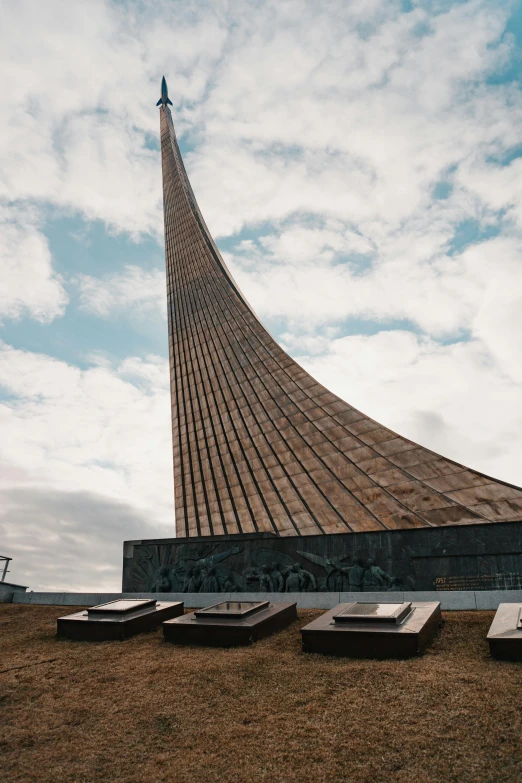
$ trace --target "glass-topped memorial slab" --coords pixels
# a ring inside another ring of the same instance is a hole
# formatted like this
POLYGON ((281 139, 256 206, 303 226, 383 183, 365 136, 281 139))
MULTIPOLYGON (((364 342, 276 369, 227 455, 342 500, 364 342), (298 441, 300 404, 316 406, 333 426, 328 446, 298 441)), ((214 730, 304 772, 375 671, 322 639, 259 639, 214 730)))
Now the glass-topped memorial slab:
POLYGON ((184 602, 174 602, 158 601, 154 599, 132 599, 122 598, 91 607, 87 610, 58 618, 57 623, 57 636, 79 641, 101 641, 122 640, 138 633, 151 630, 163 622, 183 614, 184 610, 184 602))
POLYGON ((153 611, 158 603, 155 599, 118 599, 116 600, 92 607, 87 610, 89 617, 108 618, 114 619, 127 617, 138 612, 153 611))
POLYGON ((164 640, 177 644, 213 646, 218 647, 231 647, 247 645, 284 628, 297 619, 296 603, 274 603, 267 601, 226 600, 167 621, 163 623, 164 640))
POLYGON ((487 637, 492 657, 503 660, 522 661, 522 604, 518 603, 501 603, 498 607, 488 633, 487 637))
POLYGON ((335 623, 350 622, 391 623, 396 624, 401 623, 404 619, 412 610, 412 602, 390 603, 364 602, 355 602, 345 606, 339 613, 332 616, 335 623))
POLYGON ((197 618, 219 618, 242 619, 256 612, 260 611, 269 607, 270 601, 237 601, 227 600, 211 606, 198 610, 193 614, 197 618))
POLYGON ((422 653, 437 632, 441 622, 440 602, 356 602, 339 604, 301 629, 303 651, 308 652, 357 658, 408 658, 422 653))

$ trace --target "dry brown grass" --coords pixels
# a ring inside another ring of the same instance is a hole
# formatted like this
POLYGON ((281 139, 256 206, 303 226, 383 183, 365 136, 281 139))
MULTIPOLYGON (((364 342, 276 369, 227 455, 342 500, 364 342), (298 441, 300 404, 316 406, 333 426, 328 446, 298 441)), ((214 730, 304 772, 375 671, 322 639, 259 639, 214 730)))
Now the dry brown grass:
POLYGON ((485 637, 493 612, 447 613, 445 627, 425 657, 404 662, 339 659, 301 653, 299 628, 321 612, 301 609, 299 623, 249 648, 228 651, 198 648, 179 648, 163 642, 160 630, 122 643, 87 644, 55 640, 55 619, 65 612, 56 607, 0 605, 0 701, 2 713, 0 779, 12 783, 102 783, 135 783, 220 781, 230 783, 251 781, 316 783, 344 781, 402 783, 519 783, 522 779, 521 703, 522 664, 496 662, 490 658, 485 637))

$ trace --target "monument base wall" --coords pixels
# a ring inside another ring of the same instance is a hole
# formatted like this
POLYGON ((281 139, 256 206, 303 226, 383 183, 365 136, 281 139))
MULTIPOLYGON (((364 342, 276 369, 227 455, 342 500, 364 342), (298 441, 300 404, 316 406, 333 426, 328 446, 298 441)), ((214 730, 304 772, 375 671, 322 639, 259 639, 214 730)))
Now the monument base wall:
POLYGON ((515 522, 301 537, 281 537, 270 534, 254 534, 212 537, 155 539, 124 542, 123 593, 283 593, 340 592, 360 593, 514 591, 522 590, 522 521, 515 522))
POLYGON ((217 594, 197 593, 131 593, 113 593, 109 594, 36 592, 16 593, 7 603, 30 605, 43 605, 60 607, 69 606, 91 606, 121 598, 137 597, 144 598, 155 598, 160 601, 183 601, 188 609, 192 609, 209 606, 226 599, 237 600, 268 600, 274 603, 295 601, 298 608, 305 608, 329 610, 341 603, 361 600, 378 602, 395 601, 440 601, 442 610, 451 611, 496 610, 501 603, 522 603, 522 590, 508 591, 499 590, 493 591, 483 591, 399 592, 367 593, 327 592, 273 593, 221 593, 217 594))

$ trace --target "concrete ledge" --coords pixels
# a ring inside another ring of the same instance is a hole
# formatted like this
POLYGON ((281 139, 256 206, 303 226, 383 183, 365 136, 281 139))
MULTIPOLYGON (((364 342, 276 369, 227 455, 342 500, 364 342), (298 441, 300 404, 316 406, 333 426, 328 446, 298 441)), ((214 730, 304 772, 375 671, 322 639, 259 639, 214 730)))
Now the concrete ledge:
MULTIPOLYGON (((442 610, 456 611, 461 610, 476 610, 476 606, 475 591, 440 591, 436 592, 432 591, 412 591, 404 593, 404 601, 432 601, 436 600, 440 601, 442 610)), ((503 599, 499 598, 498 603, 502 603, 503 599)))
POLYGON ((500 603, 522 603, 522 590, 505 590, 501 591, 476 591, 475 595, 476 601, 476 606, 477 610, 497 610, 500 603))
MULTIPOLYGON (((346 603, 354 601, 369 602, 402 602, 405 600, 413 600, 411 599, 404 599, 404 593, 400 591, 388 592, 343 592, 339 593, 341 603, 346 603)), ((425 600, 424 598, 415 600, 425 600)), ((440 600, 438 599, 430 599, 433 600, 440 600)))
POLYGON ((79 606, 88 605, 92 606, 97 604, 115 600, 123 596, 119 593, 109 593, 105 594, 85 593, 47 592, 28 592, 13 595, 13 603, 24 604, 79 606))
POLYGON ((498 591, 437 591, 386 592, 378 593, 362 592, 270 593, 104 593, 13 592, 12 603, 23 604, 67 606, 92 606, 121 598, 154 598, 165 601, 183 601, 186 608, 198 608, 211 605, 227 599, 256 601, 257 600, 269 600, 274 603, 296 601, 298 608, 331 609, 339 603, 354 601, 381 601, 385 602, 404 601, 440 601, 442 609, 447 611, 466 610, 497 610, 499 603, 522 602, 522 590, 500 590, 498 591))

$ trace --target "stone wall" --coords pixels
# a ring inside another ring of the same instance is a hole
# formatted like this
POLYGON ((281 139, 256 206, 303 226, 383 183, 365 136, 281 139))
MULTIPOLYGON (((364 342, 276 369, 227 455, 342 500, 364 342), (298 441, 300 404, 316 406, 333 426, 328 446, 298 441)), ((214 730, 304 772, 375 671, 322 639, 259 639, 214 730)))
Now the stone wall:
POLYGON ((185 539, 161 539, 124 542, 123 592, 247 593, 252 592, 377 592, 522 590, 522 522, 449 527, 301 537, 280 537, 267 534, 256 534, 185 539))

